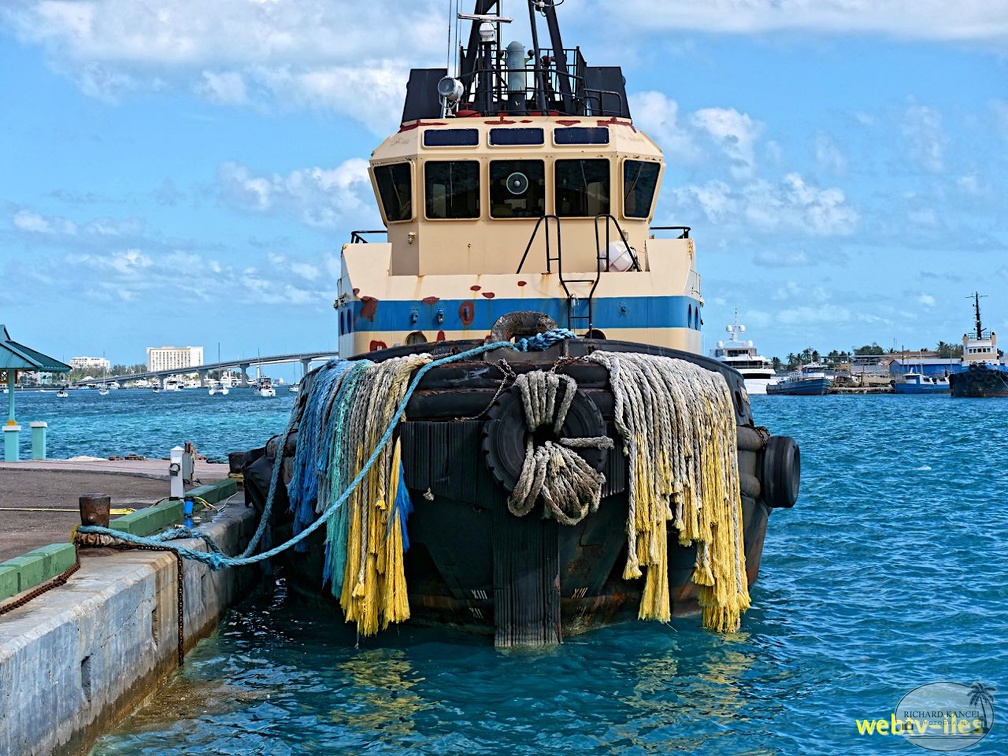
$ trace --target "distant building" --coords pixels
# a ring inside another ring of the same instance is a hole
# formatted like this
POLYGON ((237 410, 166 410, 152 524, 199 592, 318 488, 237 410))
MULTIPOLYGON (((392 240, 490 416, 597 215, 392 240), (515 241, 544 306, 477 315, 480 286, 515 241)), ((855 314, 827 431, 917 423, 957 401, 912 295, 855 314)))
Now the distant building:
POLYGON ((69 363, 72 368, 76 370, 80 370, 86 372, 93 370, 100 371, 108 371, 111 366, 110 362, 107 358, 89 357, 72 357, 69 363))
POLYGON ((203 346, 196 347, 190 346, 180 348, 167 346, 157 348, 147 347, 147 369, 152 372, 202 366, 204 363, 203 346))

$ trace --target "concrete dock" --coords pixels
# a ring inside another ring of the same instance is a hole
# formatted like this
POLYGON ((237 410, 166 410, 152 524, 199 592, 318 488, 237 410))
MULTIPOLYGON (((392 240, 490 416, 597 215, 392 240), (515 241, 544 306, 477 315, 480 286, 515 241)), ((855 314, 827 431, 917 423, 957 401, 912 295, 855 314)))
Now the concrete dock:
MULTIPOLYGON (((150 506, 169 495, 168 460, 113 460, 89 458, 67 460, 23 460, 16 462, 0 462, 0 516, 4 525, 0 528, 0 562, 21 555, 46 544, 68 541, 73 528, 80 523, 79 497, 91 493, 103 493, 111 496, 111 506, 115 509, 138 509, 150 506)), ((197 461, 195 468, 195 478, 202 484, 227 479, 229 471, 228 465, 197 461)))
MULTIPOLYGON (((24 592, 0 603, 0 755, 86 753, 98 737, 111 729, 156 689, 179 664, 179 647, 186 651, 214 630, 227 608, 249 593, 261 574, 256 567, 215 571, 197 561, 183 560, 180 600, 178 559, 165 551, 78 548, 80 567, 62 584, 20 605, 24 592)), ((111 496, 111 508, 138 510, 122 521, 169 511, 179 502, 169 499, 167 460, 84 460, 26 461, 0 464, 0 512, 7 521, 0 531, 0 562, 8 565, 26 559, 20 555, 58 549, 74 557, 69 534, 80 521, 78 497, 98 493, 111 496)), ((200 512, 201 530, 211 535, 227 555, 239 553, 256 527, 254 511, 246 507, 235 480, 228 478, 228 466, 197 462, 192 489, 214 507, 200 512)), ((207 550, 201 539, 174 541, 193 550, 207 550)))

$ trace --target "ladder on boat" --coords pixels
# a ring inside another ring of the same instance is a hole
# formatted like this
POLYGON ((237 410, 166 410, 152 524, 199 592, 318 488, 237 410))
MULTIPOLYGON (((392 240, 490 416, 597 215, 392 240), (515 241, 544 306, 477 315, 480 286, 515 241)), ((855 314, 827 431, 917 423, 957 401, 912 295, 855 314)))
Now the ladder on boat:
POLYGON ((641 271, 638 258, 615 217, 609 214, 595 215, 596 266, 595 276, 586 278, 569 278, 564 275, 561 226, 560 218, 555 215, 544 215, 537 221, 516 272, 520 273, 540 227, 544 226, 547 275, 552 273, 554 262, 559 281, 567 298, 567 328, 577 333, 580 327, 584 328, 583 335, 591 335, 594 330, 594 294, 601 278, 601 273, 610 269, 611 228, 615 227, 620 239, 631 258, 630 270, 641 271), (588 287, 587 296, 572 289, 588 287), (604 222, 604 243, 600 228, 600 222, 604 222), (552 236, 550 229, 551 221, 554 225, 552 236))

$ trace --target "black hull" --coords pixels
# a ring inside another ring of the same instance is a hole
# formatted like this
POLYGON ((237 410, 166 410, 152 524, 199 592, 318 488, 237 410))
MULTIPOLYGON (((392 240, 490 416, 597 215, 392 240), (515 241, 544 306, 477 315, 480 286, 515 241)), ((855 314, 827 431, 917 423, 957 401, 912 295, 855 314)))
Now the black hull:
MULTIPOLYGON (((595 363, 573 362, 557 370, 572 377, 602 415, 606 434, 617 442, 599 463, 605 479, 599 508, 572 527, 542 517, 542 504, 525 517, 515 517, 508 509, 509 492, 488 456, 506 454, 485 442, 488 425, 498 422, 485 414, 499 396, 506 372, 496 363, 503 357, 514 374, 551 368, 559 358, 580 356, 598 348, 611 352, 640 352, 681 359, 722 374, 730 387, 738 433, 738 461, 742 493, 742 526, 747 584, 756 582, 771 506, 791 506, 797 493, 799 459, 793 441, 755 430, 741 375, 713 359, 666 349, 613 341, 571 340, 541 352, 501 354, 501 350, 479 359, 437 367, 422 378, 399 426, 405 481, 414 509, 408 520, 409 549, 404 556, 411 622, 494 636, 498 645, 547 645, 603 625, 637 618, 645 580, 622 578, 627 556, 627 464, 613 420, 614 400, 605 368, 595 363)), ((279 558, 290 590, 339 613, 339 601, 323 583, 324 528, 313 533, 306 553, 284 552, 279 558)), ((679 545, 677 530, 668 525, 668 581, 672 616, 699 611, 699 589, 693 580, 697 549, 679 545)), ((245 466, 252 502, 261 507, 273 462, 269 452, 255 465, 245 466)), ((281 491, 274 512, 273 544, 285 541, 292 533, 287 503, 281 491)), ((426 344, 417 348, 401 347, 365 355, 373 362, 432 349, 426 344)), ((463 351, 475 344, 447 343, 434 356, 463 351)), ((296 441, 289 440, 284 456, 292 455, 296 441)), ((307 395, 304 382, 299 397, 307 395)))
POLYGON ((959 398, 1008 397, 1008 370, 999 370, 984 364, 972 364, 967 370, 956 373, 952 373, 949 377, 951 396, 959 398))

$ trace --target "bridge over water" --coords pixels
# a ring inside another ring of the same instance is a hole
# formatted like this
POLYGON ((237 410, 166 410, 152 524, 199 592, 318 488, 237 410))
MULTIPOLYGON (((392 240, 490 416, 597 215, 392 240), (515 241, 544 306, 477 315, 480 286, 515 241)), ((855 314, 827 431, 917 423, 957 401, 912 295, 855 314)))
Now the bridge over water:
MULTIPOLYGON (((241 376, 238 386, 250 386, 248 370, 252 365, 259 367, 266 365, 298 363, 302 364, 302 374, 306 373, 313 362, 324 362, 339 355, 335 350, 318 350, 318 351, 266 356, 260 356, 223 361, 196 366, 157 371, 150 371, 105 377, 101 380, 108 382, 118 382, 156 379, 162 384, 167 377, 198 373, 201 385, 206 386, 208 374, 230 371, 239 368, 241 376)), ((73 385, 81 385, 97 382, 93 378, 86 381, 78 381, 73 385)))

